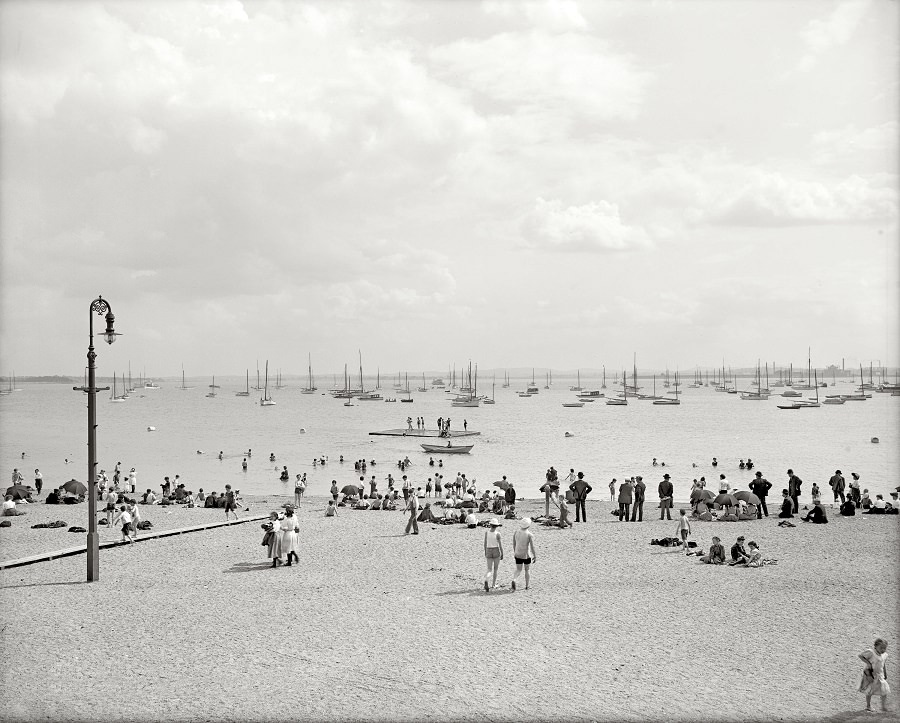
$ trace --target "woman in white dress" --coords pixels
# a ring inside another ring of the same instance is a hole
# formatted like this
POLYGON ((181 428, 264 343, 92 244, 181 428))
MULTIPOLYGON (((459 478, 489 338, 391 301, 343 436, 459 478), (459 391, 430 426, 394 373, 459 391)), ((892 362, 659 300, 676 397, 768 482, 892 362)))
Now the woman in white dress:
POLYGON ((299 562, 298 554, 299 548, 299 521, 293 508, 287 507, 284 518, 280 520, 280 549, 279 554, 286 558, 286 566, 292 566, 292 557, 299 562))

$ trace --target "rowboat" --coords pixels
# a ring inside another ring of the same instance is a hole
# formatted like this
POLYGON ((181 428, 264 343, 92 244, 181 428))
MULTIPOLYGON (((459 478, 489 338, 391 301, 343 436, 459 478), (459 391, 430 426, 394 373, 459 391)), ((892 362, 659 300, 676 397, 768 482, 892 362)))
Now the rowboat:
POLYGON ((565 407, 582 407, 584 406, 584 402, 570 402, 568 403, 563 403, 562 406, 565 407))
POLYGON ((432 453, 463 454, 468 453, 475 445, 467 445, 453 446, 449 443, 445 446, 421 443, 421 446, 425 452, 432 453))

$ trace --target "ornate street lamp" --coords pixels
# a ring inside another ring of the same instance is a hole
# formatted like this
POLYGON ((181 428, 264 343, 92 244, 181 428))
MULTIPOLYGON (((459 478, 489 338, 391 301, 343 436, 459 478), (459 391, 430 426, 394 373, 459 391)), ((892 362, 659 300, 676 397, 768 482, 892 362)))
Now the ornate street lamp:
POLYGON ((89 319, 89 344, 87 356, 88 362, 88 381, 86 387, 73 387, 88 394, 88 437, 87 441, 88 451, 88 505, 89 513, 87 543, 87 582, 99 580, 99 537, 97 528, 96 453, 96 392, 110 389, 109 387, 97 388, 95 382, 95 362, 96 356, 93 343, 93 314, 100 316, 105 315, 106 327, 102 337, 108 344, 112 344, 118 335, 114 328, 114 315, 108 302, 99 296, 90 304, 89 319))

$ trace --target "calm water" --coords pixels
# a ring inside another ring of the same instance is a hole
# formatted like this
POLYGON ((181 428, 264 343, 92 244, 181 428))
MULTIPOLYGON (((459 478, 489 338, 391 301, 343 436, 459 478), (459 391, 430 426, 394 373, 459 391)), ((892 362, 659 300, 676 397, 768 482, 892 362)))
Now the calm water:
MULTIPOLYGON (((467 419, 470 430, 481 431, 471 455, 443 457, 446 479, 461 471, 484 487, 506 474, 522 496, 538 497, 546 468, 582 470, 595 488, 594 498, 607 499, 610 478, 642 474, 655 499, 655 486, 667 470, 673 477, 677 499, 687 499, 692 479, 704 474, 709 482, 725 471, 732 483, 745 488, 753 474, 738 469, 738 459, 750 457, 777 488, 785 484, 788 466, 804 480, 804 497, 816 480, 828 499, 827 480, 836 468, 858 472, 871 493, 885 494, 899 483, 900 398, 876 393, 868 401, 794 411, 777 410, 774 396, 767 402, 751 402, 707 388, 684 389, 681 407, 654 406, 648 401, 631 401, 627 407, 606 406, 602 400, 579 408, 563 408, 561 403, 575 399, 568 387, 574 380, 555 380, 553 388, 528 399, 515 394, 524 384, 496 390, 496 405, 476 408, 453 408, 443 390, 414 393, 414 403, 359 402, 351 408, 325 394, 302 395, 300 382, 271 392, 278 405, 260 408, 255 391, 249 399, 234 396, 244 380, 224 380, 216 398, 206 398, 206 381, 181 391, 174 380, 156 391, 142 390, 124 403, 110 403, 106 392, 98 394, 98 458, 100 467, 111 470, 116 461, 137 469, 139 492, 151 487, 158 491, 164 475, 180 474, 189 488, 222 489, 228 482, 246 494, 292 492, 292 484, 279 482, 270 453, 292 473, 308 472, 309 494, 326 494, 333 478, 341 485, 356 479, 351 462, 361 457, 378 463, 367 472, 377 476, 381 489, 388 471, 397 476, 396 462, 407 454, 414 463, 409 473, 418 485, 433 471, 415 438, 369 437, 370 431, 404 427, 406 416, 423 416, 431 429, 439 416, 451 416, 455 430, 467 419), (253 449, 248 472, 241 471, 242 452, 253 449), (312 458, 327 454, 328 466, 313 469, 312 458), (653 457, 666 464, 665 469, 650 465, 653 457), (714 455, 720 462, 716 470, 709 463, 714 455)), ((0 398, 0 451, 8 479, 14 467, 22 468, 27 480, 36 466, 44 473, 45 485, 86 476, 86 396, 68 386, 19 383, 23 391, 0 398)), ((856 387, 839 382, 826 393, 848 392, 856 387)), ((401 396, 388 387, 384 396, 401 396)))

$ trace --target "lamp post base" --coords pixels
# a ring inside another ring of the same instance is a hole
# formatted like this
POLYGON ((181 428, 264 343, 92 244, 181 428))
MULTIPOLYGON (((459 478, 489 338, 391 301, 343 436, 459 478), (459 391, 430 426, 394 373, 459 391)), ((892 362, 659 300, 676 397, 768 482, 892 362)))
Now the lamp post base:
POLYGON ((87 535, 87 581, 91 582, 99 580, 99 532, 89 532, 87 535))

